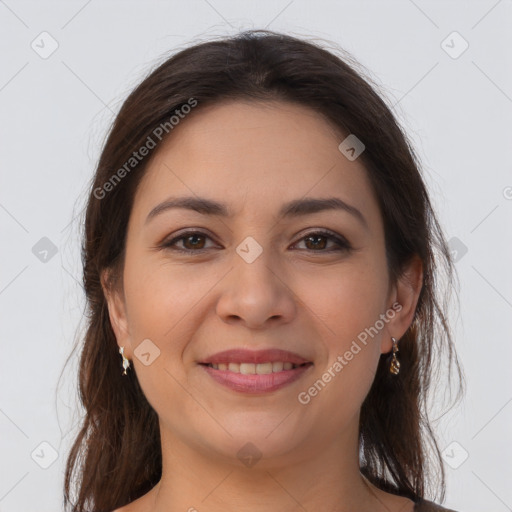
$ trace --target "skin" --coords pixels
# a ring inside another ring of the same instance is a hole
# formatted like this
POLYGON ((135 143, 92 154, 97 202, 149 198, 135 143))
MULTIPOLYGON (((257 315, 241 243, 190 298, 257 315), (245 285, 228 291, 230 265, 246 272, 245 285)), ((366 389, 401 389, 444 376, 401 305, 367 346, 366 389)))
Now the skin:
POLYGON ((109 290, 102 276, 113 329, 139 380, 146 397, 159 416, 162 443, 163 477, 147 495, 118 510, 123 512, 204 511, 307 511, 412 512, 413 501, 381 491, 366 481, 359 472, 357 424, 361 406, 372 384, 380 355, 392 349, 391 337, 400 338, 411 324, 422 283, 421 261, 414 259, 398 282, 390 282, 385 253, 383 220, 362 160, 349 161, 337 148, 343 137, 315 111, 293 104, 231 101, 196 110, 174 129, 171 137, 156 152, 138 189, 129 221, 122 289, 109 290), (301 379, 272 393, 250 395, 229 390, 215 382, 197 362, 219 351, 241 347, 251 349, 280 348, 298 353, 314 364, 301 379), (306 390, 344 354, 362 331, 375 323, 396 301, 403 307, 306 406, 298 402, 297 395, 306 390), (366 219, 367 227, 347 211, 330 210, 278 221, 277 212, 284 202, 305 197, 323 198, 336 196, 359 209, 366 219), (200 196, 226 203, 234 215, 228 219, 181 209, 167 210, 146 223, 148 212, 170 196, 200 196), (189 227, 206 232, 206 238, 180 240, 176 246, 192 251, 187 255, 158 246, 189 227), (337 244, 324 237, 308 243, 305 236, 325 227, 348 240, 354 250, 333 251, 337 244), (254 238, 264 251, 250 264, 236 253, 236 248, 248 235, 254 238), (161 354, 146 367, 133 352, 143 339, 150 339, 161 354), (241 463, 236 454, 249 441, 263 454, 252 468, 241 463))

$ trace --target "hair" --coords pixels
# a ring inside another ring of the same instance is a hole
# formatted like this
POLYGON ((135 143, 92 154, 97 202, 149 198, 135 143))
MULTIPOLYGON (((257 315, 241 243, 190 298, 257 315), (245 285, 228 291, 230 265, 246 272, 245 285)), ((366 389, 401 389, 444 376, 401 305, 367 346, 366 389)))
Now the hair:
MULTIPOLYGON (((342 49, 338 55, 314 42, 267 30, 253 30, 188 46, 166 58, 130 93, 110 127, 88 194, 82 244, 83 283, 86 295, 87 325, 79 362, 78 393, 86 411, 66 462, 63 503, 74 511, 108 512, 131 502, 148 492, 161 479, 162 463, 158 417, 146 398, 133 371, 122 377, 121 361, 100 276, 108 270, 108 287, 121 286, 128 222, 136 190, 152 156, 139 161, 130 172, 120 173, 135 152, 155 136, 155 130, 196 100, 194 112, 222 101, 290 102, 316 111, 342 135, 355 134, 366 146, 360 157, 374 189, 384 223, 386 255, 391 283, 397 280, 413 257, 420 257, 423 267, 423 281, 412 323, 400 342, 400 374, 392 375, 389 370, 390 354, 382 354, 373 384, 362 405, 359 424, 360 472, 373 484, 386 491, 420 501, 430 492, 444 501, 446 476, 426 402, 442 362, 457 370, 460 398, 464 381, 453 343, 445 309, 453 285, 454 269, 447 243, 434 213, 415 152, 391 110, 377 92, 377 84, 357 70, 359 63, 342 49), (117 169, 120 179, 114 184, 106 189, 117 169), (77 479, 75 502, 71 497, 73 478, 77 479), (448 292, 441 294, 441 277, 445 278, 448 292)), ((158 144, 173 136, 168 129, 158 144)))

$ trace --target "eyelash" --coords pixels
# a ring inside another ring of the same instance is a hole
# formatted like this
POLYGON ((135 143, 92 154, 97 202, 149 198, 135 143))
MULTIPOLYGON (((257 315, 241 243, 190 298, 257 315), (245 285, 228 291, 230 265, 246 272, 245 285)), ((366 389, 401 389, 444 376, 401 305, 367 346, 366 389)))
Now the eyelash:
MULTIPOLYGON (((335 242, 338 247, 337 249, 323 250, 319 250, 305 249, 306 251, 315 253, 321 253, 342 252, 340 251, 348 252, 352 250, 352 248, 348 241, 343 237, 338 236, 327 230, 317 230, 306 233, 296 244, 313 235, 319 235, 335 242)), ((200 231, 188 231, 162 244, 161 248, 188 254, 195 253, 203 253, 209 249, 205 248, 196 250, 179 248, 175 246, 176 243, 193 235, 198 235, 212 239, 207 234, 200 231)))

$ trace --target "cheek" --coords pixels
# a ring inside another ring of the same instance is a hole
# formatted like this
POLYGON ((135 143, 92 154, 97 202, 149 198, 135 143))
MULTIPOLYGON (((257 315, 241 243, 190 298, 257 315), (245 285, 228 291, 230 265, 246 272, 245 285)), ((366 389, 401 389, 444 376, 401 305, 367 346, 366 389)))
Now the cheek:
POLYGON ((302 277, 297 288, 299 297, 303 298, 308 310, 313 311, 323 349, 323 355, 317 367, 321 381, 316 387, 322 395, 318 403, 329 402, 328 411, 341 400, 347 403, 348 409, 338 408, 339 414, 344 415, 355 412, 364 399, 373 381, 381 352, 382 324, 380 315, 385 313, 387 286, 387 273, 385 265, 380 264, 377 258, 371 261, 361 257, 346 265, 341 265, 328 271, 302 277))
POLYGON ((342 347, 366 328, 374 325, 384 311, 386 303, 387 287, 387 272, 385 266, 376 258, 372 260, 362 257, 328 269, 319 269, 314 272, 297 272, 293 288, 297 295, 314 314, 322 330, 325 340, 329 340, 329 344, 342 347))
POLYGON ((136 255, 129 261, 127 260, 125 268, 125 291, 128 304, 129 321, 132 332, 149 336, 150 332, 156 339, 162 340, 170 334, 178 322, 185 317, 207 292, 212 286, 209 282, 208 275, 203 273, 201 282, 194 281, 191 271, 185 267, 173 266, 160 262, 156 262, 151 259, 141 255, 138 260, 136 255))
POLYGON ((212 285, 202 279, 200 287, 190 281, 190 273, 180 268, 156 262, 142 254, 138 255, 133 252, 131 258, 127 258, 125 264, 124 283, 130 339, 134 353, 133 362, 139 382, 148 401, 159 413, 167 408, 169 403, 181 403, 184 398, 182 389, 177 382, 185 382, 186 378, 182 355, 188 343, 194 336, 199 320, 194 309, 212 285), (146 364, 143 357, 138 357, 144 352, 150 352, 150 364, 146 364), (150 340, 150 344, 145 341, 147 349, 142 351, 142 340, 150 340))
MULTIPOLYGON (((189 361, 186 357, 187 349, 197 337, 198 330, 214 307, 209 299, 209 293, 222 278, 226 271, 200 270, 189 265, 171 265, 140 255, 138 260, 135 255, 125 263, 125 289, 130 337, 136 357, 138 353, 137 346, 144 340, 149 339, 155 344, 158 357, 150 366, 146 367, 135 357, 134 363, 142 386, 151 386, 149 378, 157 388, 160 384, 155 374, 160 374, 164 382, 168 382, 170 377, 166 370, 181 382, 186 380, 189 361)), ((174 381, 169 383, 175 385, 174 381)))

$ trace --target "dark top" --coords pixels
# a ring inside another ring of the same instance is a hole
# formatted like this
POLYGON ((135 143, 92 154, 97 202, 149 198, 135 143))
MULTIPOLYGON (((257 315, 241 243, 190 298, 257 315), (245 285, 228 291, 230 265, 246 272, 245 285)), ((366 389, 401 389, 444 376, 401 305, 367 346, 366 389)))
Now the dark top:
MULTIPOLYGON (((415 503, 414 512, 457 512, 453 510, 445 508, 430 501, 426 500, 421 500, 415 503)), ((117 512, 118 508, 112 512, 117 512)))
POLYGON ((448 509, 441 506, 430 501, 426 500, 421 500, 415 503, 414 512, 457 512, 452 509, 448 509))

